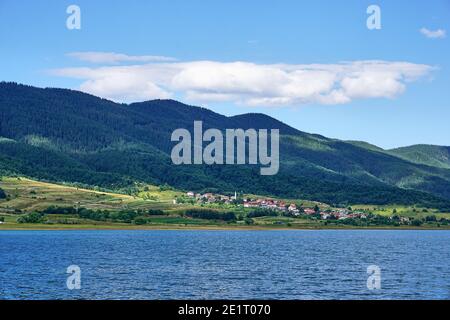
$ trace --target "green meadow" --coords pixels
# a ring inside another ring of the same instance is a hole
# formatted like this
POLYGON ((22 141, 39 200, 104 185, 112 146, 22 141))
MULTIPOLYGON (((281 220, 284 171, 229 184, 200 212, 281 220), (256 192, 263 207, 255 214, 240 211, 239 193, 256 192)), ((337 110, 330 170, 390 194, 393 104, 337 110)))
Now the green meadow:
MULTIPOLYGON (((390 228, 402 229, 417 228, 410 226, 364 225, 341 224, 309 217, 300 218, 280 215, 255 217, 250 219, 246 216, 251 209, 229 204, 178 204, 173 200, 185 194, 181 191, 150 185, 139 185, 133 195, 80 188, 74 186, 44 182, 21 177, 3 177, 0 181, 0 187, 7 195, 6 199, 0 199, 0 230, 15 229, 164 229, 318 229, 328 228, 337 229, 367 228, 366 227, 383 229, 390 228), (19 223, 21 217, 27 216, 32 213, 45 211, 48 207, 63 208, 85 208, 93 211, 118 212, 141 212, 126 222, 107 219, 99 220, 94 220, 82 217, 78 214, 61 213, 45 214, 45 222, 35 223, 23 222, 19 223), (232 211, 236 215, 236 220, 230 221, 198 218, 186 215, 190 209, 207 210, 214 212, 223 213, 232 211)), ((409 206, 387 206, 353 205, 353 210, 359 210, 385 217, 396 215, 403 217, 423 219, 432 215, 437 219, 450 217, 449 213, 441 213, 434 209, 409 206)), ((288 203, 293 203, 307 207, 313 207, 317 205, 321 210, 334 209, 329 206, 320 202, 290 199, 282 199, 288 203)), ((425 223, 419 227, 425 229, 448 228, 448 226, 435 223, 425 223)), ((257 197, 257 195, 245 195, 249 197, 257 197)))

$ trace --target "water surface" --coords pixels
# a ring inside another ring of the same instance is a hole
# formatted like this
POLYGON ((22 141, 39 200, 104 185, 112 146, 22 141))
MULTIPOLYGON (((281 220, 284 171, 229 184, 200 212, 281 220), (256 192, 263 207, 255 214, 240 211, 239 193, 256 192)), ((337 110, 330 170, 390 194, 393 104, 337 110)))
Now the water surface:
POLYGON ((450 231, 338 230, 303 231, 129 231, 0 231, 0 299, 7 299, 450 299, 450 231), (66 285, 67 275, 66 270, 69 265, 78 265, 81 269, 81 290, 69 290, 66 285), (381 267, 381 290, 371 290, 367 288, 367 268, 370 264, 381 267))

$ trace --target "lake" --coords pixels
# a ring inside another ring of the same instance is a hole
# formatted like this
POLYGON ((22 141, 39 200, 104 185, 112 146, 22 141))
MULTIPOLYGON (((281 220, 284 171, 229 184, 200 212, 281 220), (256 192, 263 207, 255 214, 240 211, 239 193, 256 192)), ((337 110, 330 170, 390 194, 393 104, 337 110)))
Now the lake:
POLYGON ((0 299, 7 299, 450 299, 450 231, 354 230, 277 231, 129 231, 0 231, 0 299), (81 289, 68 290, 66 281, 70 274, 65 272, 71 264, 80 267, 81 289), (373 264, 380 269, 380 289, 368 289, 367 282, 369 275, 366 269, 373 264))

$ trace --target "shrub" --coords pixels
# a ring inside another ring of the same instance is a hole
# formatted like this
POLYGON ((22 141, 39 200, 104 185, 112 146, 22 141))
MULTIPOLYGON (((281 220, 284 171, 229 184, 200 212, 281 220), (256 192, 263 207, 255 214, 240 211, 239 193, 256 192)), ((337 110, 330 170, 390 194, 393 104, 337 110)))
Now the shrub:
POLYGON ((244 219, 246 225, 252 225, 254 224, 254 220, 250 218, 249 219, 248 217, 244 219))
POLYGON ((34 213, 27 214, 22 216, 18 218, 17 222, 20 223, 44 223, 46 219, 43 213, 33 212, 34 213))
POLYGON ((247 215, 249 218, 253 218, 267 216, 277 216, 277 214, 274 210, 264 209, 259 209, 252 211, 247 215))
POLYGON ((147 222, 147 219, 141 217, 137 217, 134 221, 134 224, 139 225, 143 225, 147 224, 148 220, 147 222))
POLYGON ((234 221, 236 220, 236 215, 232 212, 228 212, 222 213, 214 210, 202 209, 204 210, 196 209, 189 209, 191 210, 186 210, 185 215, 189 217, 203 219, 213 220, 234 221))
POLYGON ((42 211, 45 214, 76 214, 77 212, 77 210, 73 207, 61 207, 51 206, 42 211))
POLYGON ((140 215, 138 212, 131 210, 124 210, 126 211, 121 211, 112 213, 111 212, 110 217, 112 220, 116 220, 121 221, 126 223, 130 223, 140 215))
POLYGON ((151 209, 149 209, 147 213, 149 214, 147 215, 163 215, 165 214, 163 210, 151 209))
POLYGON ((7 196, 3 189, 0 188, 0 199, 5 199, 7 196))

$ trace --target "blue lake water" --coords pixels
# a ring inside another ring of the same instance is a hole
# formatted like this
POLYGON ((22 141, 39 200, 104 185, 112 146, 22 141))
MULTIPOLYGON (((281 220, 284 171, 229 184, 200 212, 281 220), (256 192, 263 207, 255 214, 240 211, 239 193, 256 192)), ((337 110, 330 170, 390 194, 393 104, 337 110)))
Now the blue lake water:
POLYGON ((0 231, 0 299, 7 299, 450 299, 450 231, 362 231, 324 230, 320 231, 0 231), (81 290, 68 290, 66 284, 67 276, 66 270, 69 265, 78 265, 81 270, 81 290), (371 265, 377 265, 381 270, 381 289, 369 290, 367 286, 367 268, 371 265))

